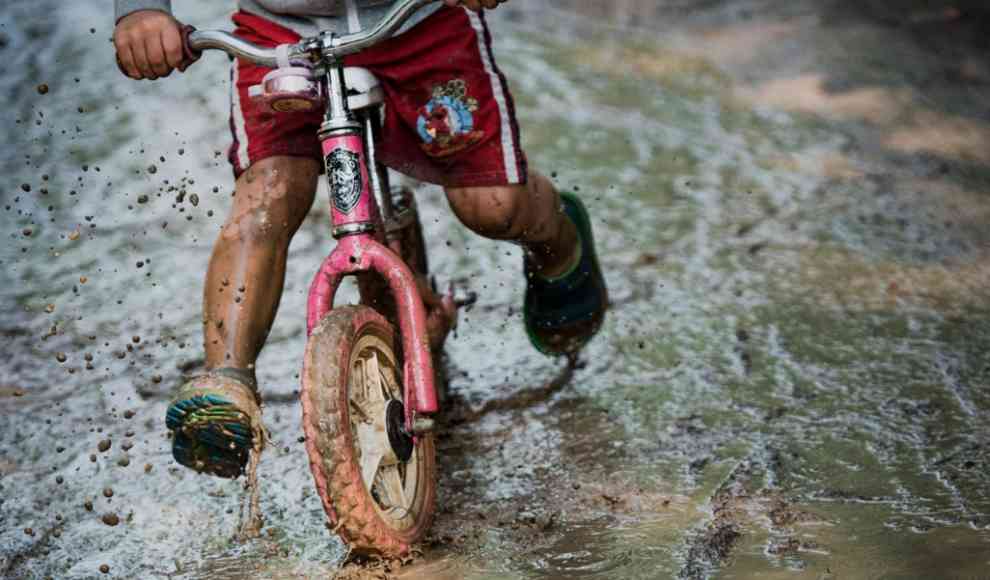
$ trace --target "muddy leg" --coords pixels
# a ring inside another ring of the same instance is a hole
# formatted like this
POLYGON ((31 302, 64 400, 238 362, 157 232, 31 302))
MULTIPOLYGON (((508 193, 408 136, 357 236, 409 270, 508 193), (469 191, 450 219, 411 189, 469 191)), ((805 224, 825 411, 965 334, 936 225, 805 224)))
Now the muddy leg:
POLYGON ((491 239, 514 241, 526 248, 538 273, 547 277, 553 277, 562 273, 573 263, 577 247, 577 232, 573 223, 563 212, 558 192, 547 178, 537 173, 531 173, 526 185, 459 188, 447 188, 446 193, 452 209, 463 224, 478 234, 491 239))
POLYGON ((311 159, 292 157, 275 157, 256 162, 237 181, 232 210, 214 246, 204 292, 204 334, 207 369, 227 367, 253 370, 255 361, 266 339, 276 313, 282 292, 288 247, 292 237, 304 219, 313 202, 319 171, 319 162, 311 159))

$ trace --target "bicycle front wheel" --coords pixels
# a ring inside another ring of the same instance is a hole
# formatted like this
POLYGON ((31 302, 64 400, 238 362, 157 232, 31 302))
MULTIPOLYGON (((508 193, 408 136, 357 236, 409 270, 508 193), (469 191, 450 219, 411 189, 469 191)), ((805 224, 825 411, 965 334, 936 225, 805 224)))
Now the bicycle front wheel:
POLYGON ((425 535, 432 520, 436 494, 435 448, 432 435, 410 439, 401 429, 404 419, 401 365, 395 352, 395 333, 393 327, 373 309, 363 306, 350 306, 332 310, 314 329, 307 344, 303 375, 303 420, 310 463, 318 491, 332 527, 357 553, 403 556, 425 535))

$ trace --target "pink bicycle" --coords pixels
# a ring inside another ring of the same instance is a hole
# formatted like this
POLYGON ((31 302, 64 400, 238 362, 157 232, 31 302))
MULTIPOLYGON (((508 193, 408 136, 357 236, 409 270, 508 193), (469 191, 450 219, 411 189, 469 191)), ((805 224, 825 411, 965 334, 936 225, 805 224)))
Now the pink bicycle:
POLYGON ((413 13, 434 0, 407 0, 400 3, 371 31, 342 36, 326 33, 272 49, 258 47, 224 32, 187 29, 186 47, 190 57, 210 48, 275 69, 250 94, 275 112, 325 110, 325 120, 319 131, 330 190, 333 236, 339 241, 316 275, 308 299, 308 339, 302 372, 303 421, 310 466, 331 527, 357 552, 401 555, 424 536, 431 522, 435 504, 436 467, 433 435, 438 399, 433 357, 456 322, 457 303, 451 292, 441 297, 429 282, 424 242, 414 202, 408 191, 391 191, 386 170, 375 158, 375 144, 381 129, 382 90, 369 70, 344 68, 342 59, 389 38, 413 13), (361 305, 334 307, 334 298, 344 276, 357 276, 361 305))

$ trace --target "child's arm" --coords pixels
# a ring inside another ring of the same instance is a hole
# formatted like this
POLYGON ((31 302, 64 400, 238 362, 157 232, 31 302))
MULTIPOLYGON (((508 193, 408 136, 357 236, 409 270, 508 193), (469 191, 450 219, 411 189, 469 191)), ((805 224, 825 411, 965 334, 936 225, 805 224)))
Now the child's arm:
POLYGON ((115 7, 117 22, 114 32, 113 40, 117 53, 117 59, 128 76, 135 79, 154 79, 168 76, 175 69, 184 70, 183 62, 184 58, 181 26, 171 15, 170 0, 115 0, 115 7))

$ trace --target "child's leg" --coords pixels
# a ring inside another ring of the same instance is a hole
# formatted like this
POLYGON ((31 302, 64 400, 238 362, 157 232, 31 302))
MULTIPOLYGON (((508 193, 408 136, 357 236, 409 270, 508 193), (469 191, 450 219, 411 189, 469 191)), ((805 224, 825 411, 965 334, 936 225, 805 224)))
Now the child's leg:
POLYGON ((533 344, 544 353, 573 355, 591 339, 601 326, 608 303, 607 290, 596 255, 590 220, 580 200, 570 194, 560 195, 547 178, 531 172, 525 184, 458 188, 447 187, 447 196, 453 210, 465 226, 487 238, 517 242, 525 248, 527 287, 524 305, 524 317, 527 331, 533 344))
POLYGON ((238 178, 231 212, 214 245, 204 292, 204 334, 207 369, 232 368, 253 371, 255 361, 265 341, 277 311, 283 287, 288 248, 292 237, 303 221, 313 202, 320 168, 317 160, 298 157, 270 157, 254 164, 238 178))
POLYGON ((526 184, 482 187, 457 188, 451 187, 446 189, 448 200, 454 212, 462 223, 471 230, 487 238, 517 242, 526 248, 537 273, 550 278, 561 275, 573 262, 577 248, 577 234, 575 226, 562 210, 560 196, 548 178, 532 171, 526 184))
MULTIPOLYGON (((231 145, 228 154, 237 179, 231 211, 215 243, 204 289, 204 337, 207 373, 193 378, 178 388, 166 413, 166 425, 173 434, 173 455, 179 463, 201 471, 229 477, 237 476, 244 468, 252 449, 257 457, 265 442, 254 364, 274 320, 282 292, 289 243, 312 205, 322 158, 316 133, 322 118, 319 113, 274 114, 250 100, 249 88, 259 83, 270 69, 235 60, 231 72, 231 145)), ((297 41, 298 34, 245 12, 234 15, 237 36, 265 47, 297 41)))
POLYGON ((370 68, 380 78, 387 100, 383 143, 379 149, 379 158, 399 171, 429 182, 445 184, 452 209, 466 226, 485 237, 516 242, 526 247, 525 271, 528 286, 523 310, 525 325, 534 345, 546 354, 574 354, 591 339, 602 323, 607 305, 607 289, 596 256, 590 220, 581 200, 570 194, 558 194, 546 178, 528 172, 525 153, 521 150, 519 130, 508 82, 495 63, 490 33, 483 16, 458 8, 443 8, 409 31, 387 43, 351 57, 348 64, 370 68))
POLYGON ((289 242, 308 212, 314 198, 320 162, 311 158, 276 156, 256 161, 238 178, 231 212, 215 243, 206 279, 203 318, 207 373, 191 380, 180 387, 166 413, 166 425, 173 433, 173 455, 180 464, 224 477, 237 477, 246 465, 250 451, 260 452, 265 440, 253 365, 263 345, 275 316, 282 292, 289 242))

